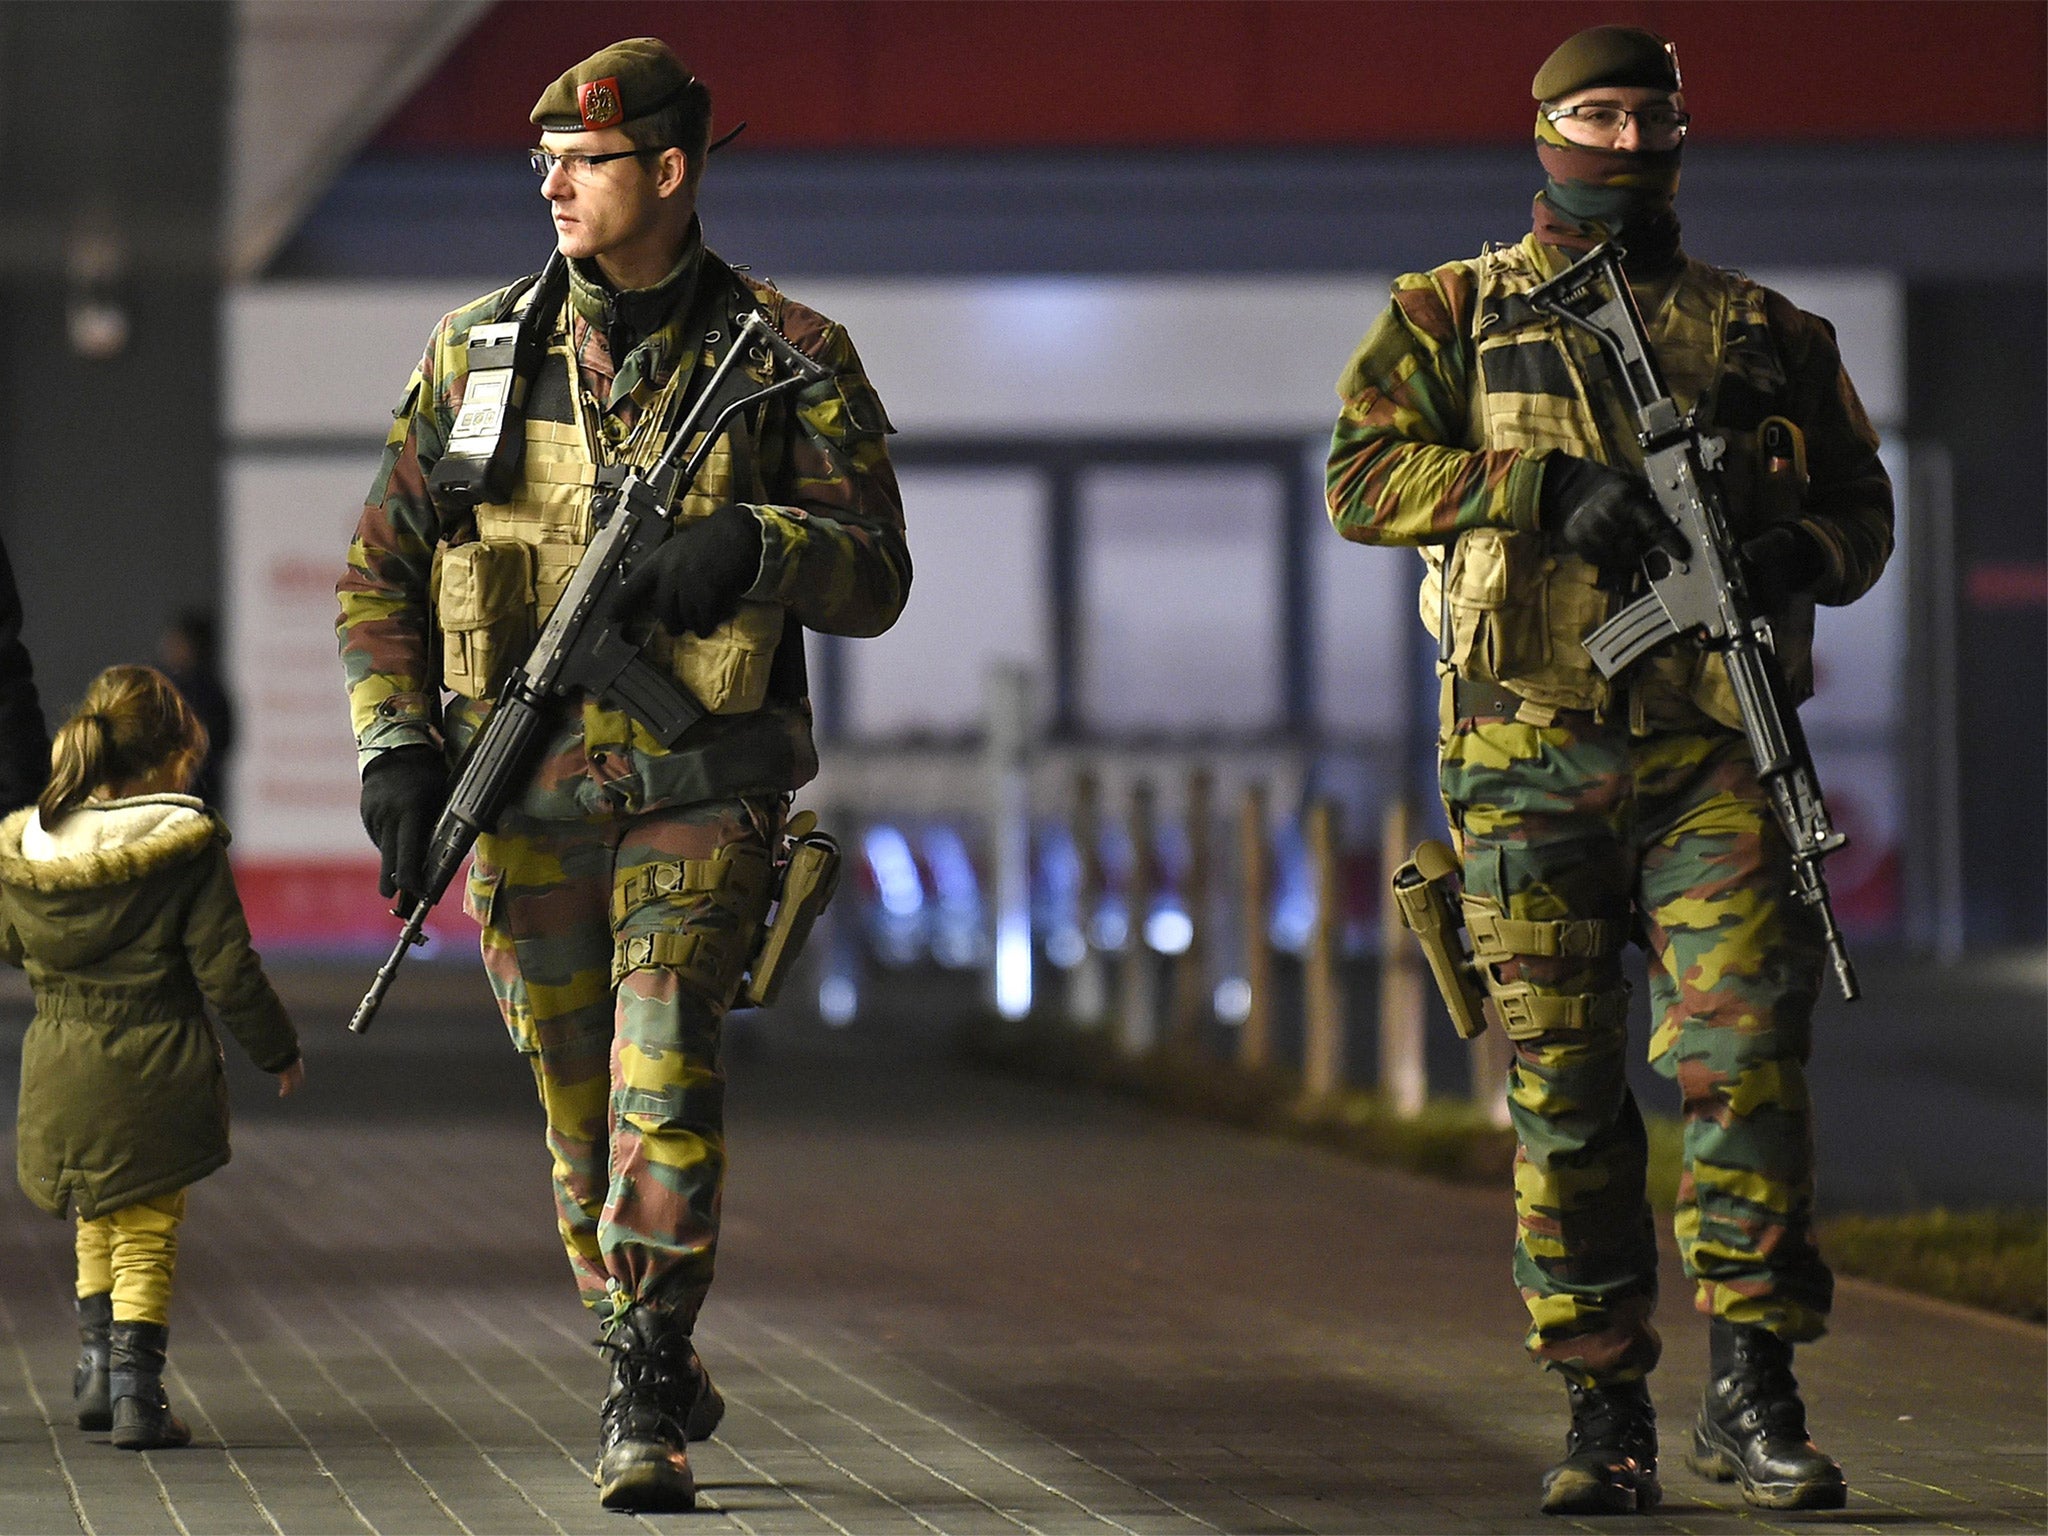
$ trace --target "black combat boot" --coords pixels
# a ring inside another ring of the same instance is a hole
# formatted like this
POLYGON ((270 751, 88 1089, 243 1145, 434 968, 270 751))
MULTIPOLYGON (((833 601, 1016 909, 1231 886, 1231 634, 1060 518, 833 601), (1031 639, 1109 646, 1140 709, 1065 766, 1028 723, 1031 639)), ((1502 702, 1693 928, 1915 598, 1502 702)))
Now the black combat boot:
POLYGON ((112 1427, 112 1413, 109 1395, 109 1332, 112 1319, 111 1292, 102 1292, 76 1299, 81 1351, 74 1373, 73 1391, 76 1422, 81 1430, 104 1432, 112 1427))
POLYGON ((1846 1483, 1840 1467, 1808 1439, 1804 1407, 1792 1369, 1793 1347, 1763 1328, 1714 1319, 1710 1327, 1711 1377, 1696 1424, 1688 1464, 1698 1473, 1716 1481, 1738 1483, 1746 1504, 1777 1510, 1842 1508, 1846 1502, 1846 1483))
POLYGON ((1656 1417, 1645 1379, 1617 1385, 1588 1387, 1567 1383, 1573 1420, 1567 1436, 1567 1457, 1544 1473, 1541 1510, 1546 1514, 1598 1515, 1649 1512, 1662 1501, 1657 1472, 1656 1417))
POLYGON ((701 1376, 689 1335, 679 1330, 669 1312, 636 1304, 618 1319, 599 1345, 612 1360, 611 1384, 601 1406, 600 1460, 596 1475, 604 1508, 642 1512, 683 1512, 695 1508, 695 1486, 687 1455, 688 1428, 695 1414, 701 1376))
POLYGON ((171 1412, 162 1382, 168 1333, 166 1326, 143 1321, 112 1321, 109 1342, 109 1391, 112 1415, 112 1443, 119 1448, 137 1451, 180 1447, 190 1444, 191 1434, 186 1424, 171 1412))
POLYGON ((692 1344, 689 1353, 689 1366, 695 1379, 692 1403, 686 1420, 686 1434, 689 1441, 698 1442, 710 1439, 723 1418, 726 1406, 722 1395, 715 1386, 692 1344))

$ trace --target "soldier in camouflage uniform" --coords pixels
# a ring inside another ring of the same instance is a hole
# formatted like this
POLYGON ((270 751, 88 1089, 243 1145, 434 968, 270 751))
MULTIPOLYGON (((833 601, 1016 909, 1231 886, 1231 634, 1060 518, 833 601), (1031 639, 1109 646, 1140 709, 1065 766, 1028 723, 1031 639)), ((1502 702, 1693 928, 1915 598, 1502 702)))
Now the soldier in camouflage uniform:
POLYGON ((1813 602, 1849 603, 1875 583, 1892 548, 1890 488, 1827 323, 1741 275, 1686 258, 1672 204, 1686 119, 1674 49, 1650 32, 1603 26, 1568 39, 1535 76, 1537 148, 1550 180, 1536 199, 1533 232, 1517 244, 1402 278, 1345 372, 1326 485, 1333 524, 1350 540, 1418 547, 1426 565, 1420 606, 1442 654, 1441 789, 1463 859, 1466 918, 1498 1018, 1513 1043, 1509 1106, 1518 1135, 1516 1277, 1530 1313, 1530 1352, 1566 1378, 1573 1417, 1565 1460, 1544 1476, 1543 1509, 1578 1514, 1653 1508, 1660 1495, 1647 1375, 1657 1363, 1655 1238, 1645 1194, 1645 1128, 1623 1076, 1628 994, 1618 951, 1631 938, 1647 950, 1655 1021, 1650 1058, 1681 1089, 1685 1157, 1674 1225, 1697 1307, 1711 1318, 1713 1379, 1695 1427, 1691 1465, 1769 1507, 1838 1507, 1846 1497, 1841 1471, 1807 1439, 1790 1347, 1824 1332, 1833 1280, 1813 1241, 1812 1125, 1805 1067, 1823 954, 1816 923, 1792 893, 1788 848, 1757 780, 1723 664, 1683 639, 1652 653, 1611 685, 1594 669, 1581 637, 1617 609, 1649 549, 1678 537, 1648 495, 1634 433, 1598 356, 1524 296, 1603 238, 1625 245, 1627 273, 1673 393, 1729 443, 1724 483, 1753 591, 1770 612, 1793 689, 1809 694, 1813 602), (1758 442, 1771 417, 1791 423, 1794 451, 1766 458, 1758 442))
POLYGON ((532 111, 542 139, 533 157, 569 269, 569 290, 526 404, 522 481, 507 501, 465 511, 435 504, 427 482, 464 400, 470 328, 515 306, 524 285, 487 296, 444 317, 404 393, 340 584, 340 640, 362 771, 364 821, 380 850, 385 894, 418 889, 427 833, 446 793, 448 767, 478 729, 497 685, 523 657, 589 541, 592 488, 601 465, 652 463, 693 387, 701 387, 748 312, 759 309, 830 375, 735 421, 679 510, 677 531, 622 584, 615 621, 652 624, 647 646, 712 711, 669 750, 626 714, 587 696, 565 711, 524 793, 476 847, 464 908, 482 924, 484 961, 515 1046, 529 1057, 545 1113, 560 1230, 583 1301, 598 1315, 614 1374, 601 1411, 600 1487, 608 1508, 687 1509, 695 1502, 685 1440, 708 1436, 722 1408, 690 1341, 713 1272, 724 1161, 719 1035, 771 903, 770 862, 792 792, 816 774, 801 631, 872 636, 895 622, 912 578, 884 411, 843 328, 725 264, 703 245, 693 206, 709 143, 710 95, 658 40, 615 44, 558 78, 532 111))

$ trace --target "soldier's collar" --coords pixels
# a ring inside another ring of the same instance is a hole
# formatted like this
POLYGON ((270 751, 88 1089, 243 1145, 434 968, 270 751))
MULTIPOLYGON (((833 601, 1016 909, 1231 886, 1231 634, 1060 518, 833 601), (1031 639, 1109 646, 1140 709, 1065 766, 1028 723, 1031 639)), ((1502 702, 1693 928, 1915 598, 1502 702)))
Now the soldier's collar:
POLYGON ((674 267, 658 283, 643 289, 619 290, 605 278, 594 260, 569 258, 569 302, 574 312, 593 325, 608 333, 622 321, 641 338, 660 329, 691 293, 704 250, 700 225, 693 220, 683 251, 674 267))

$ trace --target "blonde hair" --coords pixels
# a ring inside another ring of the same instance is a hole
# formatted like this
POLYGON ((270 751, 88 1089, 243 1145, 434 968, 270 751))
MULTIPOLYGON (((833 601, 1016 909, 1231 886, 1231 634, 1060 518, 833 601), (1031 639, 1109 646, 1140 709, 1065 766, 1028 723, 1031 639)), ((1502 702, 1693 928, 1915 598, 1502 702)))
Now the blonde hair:
POLYGON ((37 803, 46 829, 83 803, 96 788, 137 779, 169 766, 182 778, 189 778, 208 751, 208 733, 175 685, 156 668, 140 665, 120 665, 106 669, 94 679, 77 711, 56 733, 51 750, 51 776, 37 803))

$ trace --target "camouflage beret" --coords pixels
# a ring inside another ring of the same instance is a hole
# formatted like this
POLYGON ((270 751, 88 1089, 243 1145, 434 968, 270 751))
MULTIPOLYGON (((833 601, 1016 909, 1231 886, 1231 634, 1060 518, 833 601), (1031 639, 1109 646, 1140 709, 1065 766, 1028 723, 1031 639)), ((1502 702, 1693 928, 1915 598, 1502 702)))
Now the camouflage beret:
POLYGON ((544 131, 569 132, 616 127, 680 103, 698 83, 665 44, 655 38, 635 38, 612 44, 565 72, 542 93, 529 118, 544 131))
POLYGON ((1637 27, 1609 25, 1586 29, 1569 38, 1548 57, 1534 77, 1531 93, 1537 101, 1551 101, 1594 86, 1638 86, 1677 92, 1683 87, 1674 44, 1657 34, 1637 27))

